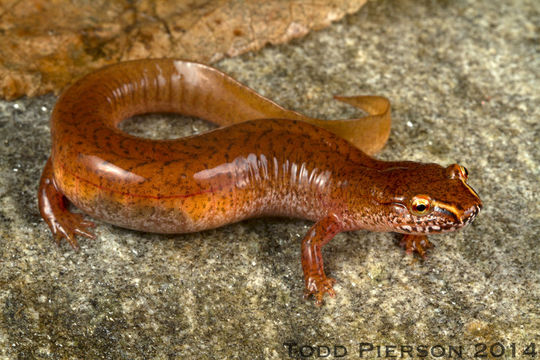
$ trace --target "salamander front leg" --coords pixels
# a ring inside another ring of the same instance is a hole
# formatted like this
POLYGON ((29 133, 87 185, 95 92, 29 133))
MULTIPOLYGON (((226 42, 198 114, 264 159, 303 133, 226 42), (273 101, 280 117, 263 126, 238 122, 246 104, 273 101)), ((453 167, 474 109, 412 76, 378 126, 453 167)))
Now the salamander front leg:
POLYGON ((426 250, 434 246, 428 239, 427 235, 413 235, 407 234, 403 236, 403 237, 400 243, 401 246, 405 249, 407 254, 411 254, 416 251, 424 260, 426 256, 426 250))
POLYGON ((302 241, 302 262, 305 284, 305 296, 306 298, 313 294, 317 305, 322 305, 324 294, 327 293, 334 298, 335 294, 333 289, 334 279, 329 278, 325 275, 321 250, 323 246, 331 240, 335 235, 341 231, 341 227, 339 224, 335 215, 330 215, 315 223, 310 229, 302 241))
POLYGON ((56 186, 53 175, 51 159, 49 158, 46 164, 41 177, 38 195, 39 208, 41 215, 48 225, 52 232, 58 245, 64 237, 68 242, 76 251, 80 248, 75 237, 76 234, 95 239, 95 235, 87 228, 95 226, 94 223, 85 220, 81 214, 70 212, 67 208, 67 199, 56 186))

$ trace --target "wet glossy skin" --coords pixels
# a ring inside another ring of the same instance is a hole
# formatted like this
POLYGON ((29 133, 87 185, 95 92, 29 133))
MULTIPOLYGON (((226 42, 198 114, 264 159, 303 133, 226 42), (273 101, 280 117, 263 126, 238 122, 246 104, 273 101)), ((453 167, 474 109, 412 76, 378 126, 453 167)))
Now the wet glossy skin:
POLYGON ((216 70, 200 64, 170 60, 144 60, 118 64, 89 75, 71 86, 58 100, 51 119, 52 153, 44 169, 39 190, 40 211, 58 241, 64 238, 77 249, 76 234, 92 238, 91 223, 66 208, 67 199, 90 216, 127 228, 160 233, 187 233, 217 227, 252 217, 271 215, 305 218, 316 222, 302 241, 302 261, 307 295, 313 294, 320 305, 325 292, 334 295, 333 280, 325 276, 320 248, 340 232, 361 229, 406 233, 403 243, 408 252, 417 251, 423 256, 429 244, 426 234, 456 230, 473 221, 482 205, 478 196, 466 183, 466 169, 455 164, 448 167, 410 162, 383 162, 369 157, 384 145, 390 130, 390 108, 387 100, 378 96, 336 98, 365 110, 370 114, 360 119, 332 121, 317 120, 282 108, 216 70), (129 116, 150 112, 175 112, 199 117, 226 126, 210 132, 182 139, 157 141, 130 136, 117 129, 118 123, 129 116))

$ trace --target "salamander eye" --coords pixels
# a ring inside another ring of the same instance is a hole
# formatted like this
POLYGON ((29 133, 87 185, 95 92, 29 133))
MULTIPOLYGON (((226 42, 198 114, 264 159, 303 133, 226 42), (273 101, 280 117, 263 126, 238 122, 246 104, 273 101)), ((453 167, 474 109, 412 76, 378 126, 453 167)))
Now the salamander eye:
POLYGON ((463 166, 459 166, 460 170, 460 175, 465 179, 463 180, 467 180, 468 176, 468 170, 463 166))
POLYGON ((411 211, 414 215, 421 216, 427 215, 430 212, 431 208, 431 200, 428 196, 424 195, 417 195, 412 199, 411 204, 411 211))
POLYGON ((448 178, 453 179, 460 179, 466 181, 468 178, 468 170, 463 166, 457 164, 453 164, 446 168, 446 171, 448 178))

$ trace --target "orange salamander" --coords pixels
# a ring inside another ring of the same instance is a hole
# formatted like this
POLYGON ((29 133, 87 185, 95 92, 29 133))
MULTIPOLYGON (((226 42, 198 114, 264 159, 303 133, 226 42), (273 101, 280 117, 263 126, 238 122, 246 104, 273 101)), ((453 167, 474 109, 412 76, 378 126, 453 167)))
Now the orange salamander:
POLYGON ((201 64, 171 59, 129 61, 110 66, 88 75, 71 86, 60 97, 51 116, 52 152, 43 171, 38 194, 40 211, 58 243, 64 238, 77 250, 76 235, 94 238, 91 228, 93 223, 67 209, 67 200, 92 217, 126 228, 157 233, 189 233, 217 227, 254 217, 281 216, 307 219, 315 222, 300 244, 306 296, 314 295, 317 304, 321 304, 325 293, 334 296, 333 280, 324 274, 321 248, 340 232, 357 230, 386 231, 405 234, 402 244, 409 252, 416 251, 422 256, 430 245, 425 234, 457 230, 472 222, 482 206, 479 196, 467 183, 468 171, 457 163, 446 167, 431 163, 381 161, 370 157, 385 144, 390 130, 390 105, 387 99, 375 96, 341 97, 337 99, 365 110, 369 115, 359 119, 327 121, 311 118, 283 108, 217 70, 201 64), (223 126, 207 133, 174 140, 154 140, 135 137, 120 131, 117 126, 122 120, 134 115, 151 112, 170 112, 199 117, 223 126))

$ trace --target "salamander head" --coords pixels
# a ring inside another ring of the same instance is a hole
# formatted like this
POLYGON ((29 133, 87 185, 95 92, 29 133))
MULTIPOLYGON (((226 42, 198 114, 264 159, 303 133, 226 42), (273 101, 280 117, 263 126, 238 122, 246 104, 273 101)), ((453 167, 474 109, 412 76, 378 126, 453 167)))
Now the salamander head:
POLYGON ((482 202, 476 192, 467 184, 468 172, 466 168, 457 164, 453 164, 445 168, 435 164, 420 164, 410 163, 411 166, 394 168, 385 170, 392 185, 386 189, 385 193, 392 192, 392 202, 384 202, 387 207, 387 219, 393 231, 408 234, 415 234, 438 233, 456 230, 470 224, 482 208, 482 202))

